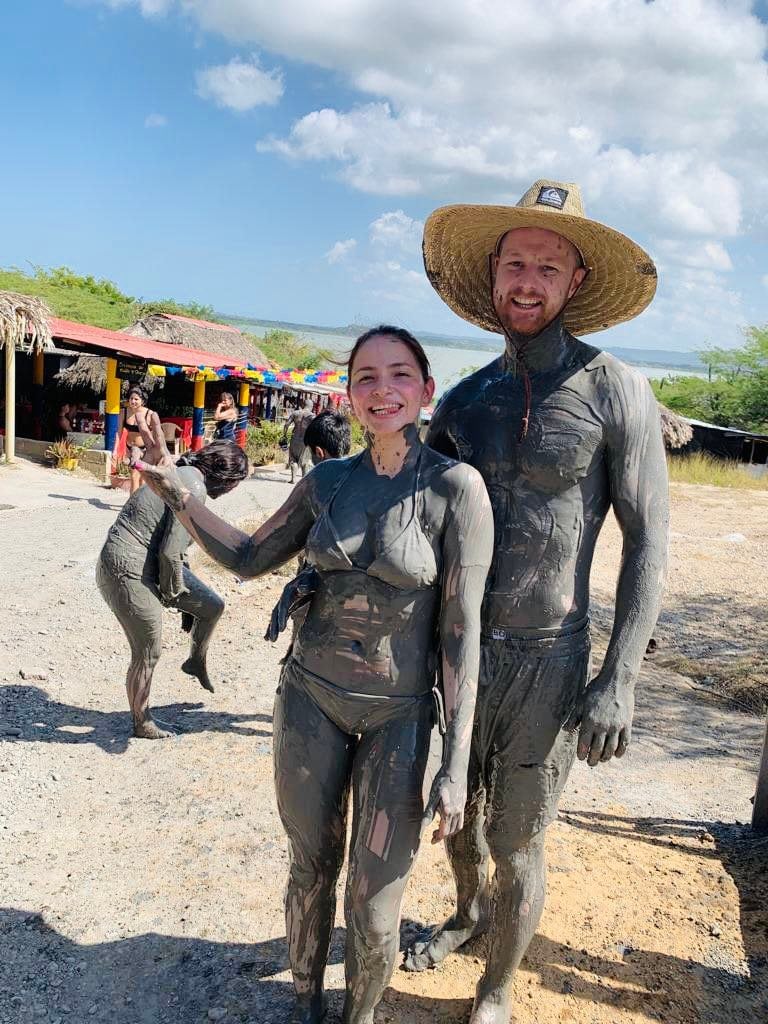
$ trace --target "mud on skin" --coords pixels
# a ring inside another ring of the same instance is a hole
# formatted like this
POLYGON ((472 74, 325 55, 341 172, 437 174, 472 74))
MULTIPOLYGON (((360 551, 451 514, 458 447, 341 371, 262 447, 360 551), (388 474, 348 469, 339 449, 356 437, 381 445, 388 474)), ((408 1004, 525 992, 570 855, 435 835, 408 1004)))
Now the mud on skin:
POLYGON ((281 678, 274 707, 275 778, 279 811, 288 836, 291 862, 286 898, 287 937, 297 999, 294 1021, 316 1024, 324 1015, 323 981, 335 911, 337 881, 343 857, 347 806, 352 802, 352 836, 345 909, 347 927, 345 1024, 368 1024, 391 976, 397 952, 401 900, 423 828, 439 809, 446 831, 457 831, 463 818, 479 656, 481 600, 493 542, 492 514, 481 478, 475 471, 422 446, 412 425, 402 435, 403 466, 393 477, 377 472, 375 447, 351 459, 324 461, 298 483, 287 502, 252 537, 226 524, 195 499, 169 469, 147 475, 209 555, 242 577, 261 576, 302 551, 317 574, 316 587, 281 678), (424 808, 422 788, 432 726, 438 643, 447 721, 443 762, 424 808))
MULTIPOLYGON (((213 631, 224 610, 224 601, 191 572, 183 559, 191 540, 188 532, 150 489, 145 487, 138 490, 126 503, 109 533, 97 563, 96 577, 99 590, 121 625, 130 645, 131 657, 126 684, 135 737, 152 739, 167 738, 173 734, 153 721, 148 706, 153 673, 162 652, 162 607, 172 607, 182 612, 182 619, 190 634, 190 655, 181 667, 185 673, 195 676, 206 690, 213 691, 207 668, 207 651, 213 631)), ((191 467, 182 467, 176 472, 184 485, 202 504, 206 496, 202 473, 191 467)))
POLYGON ((507 1024, 513 975, 535 930, 544 904, 544 834, 576 752, 592 766, 624 753, 630 740, 634 682, 658 612, 666 561, 667 527, 667 473, 657 405, 643 375, 567 333, 559 317, 534 338, 508 339, 506 353, 459 384, 440 402, 429 428, 428 443, 442 453, 469 463, 483 475, 493 507, 496 539, 483 608, 483 645, 467 819, 464 829, 446 843, 457 888, 457 913, 428 939, 409 950, 406 966, 415 971, 430 967, 486 926, 490 903, 489 854, 497 865, 491 913, 491 937, 486 971, 478 986, 471 1024, 507 1024), (588 623, 590 569, 597 536, 611 506, 625 539, 617 587, 614 625, 604 663, 590 682, 587 657, 581 660, 580 679, 573 678, 573 650, 560 659, 534 644, 537 638, 575 644, 588 623), (481 746, 477 731, 486 703, 500 689, 522 688, 528 692, 510 720, 518 722, 481 746), (550 722, 551 749, 534 749, 534 724, 543 717, 550 722), (517 428, 526 412, 522 370, 530 380, 530 418, 524 438, 517 428))

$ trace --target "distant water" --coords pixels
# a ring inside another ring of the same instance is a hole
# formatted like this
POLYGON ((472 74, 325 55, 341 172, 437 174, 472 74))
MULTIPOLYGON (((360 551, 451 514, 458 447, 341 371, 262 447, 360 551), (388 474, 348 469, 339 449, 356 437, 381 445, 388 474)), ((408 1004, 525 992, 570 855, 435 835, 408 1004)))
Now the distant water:
MULTIPOLYGON (((501 338, 498 353, 485 349, 454 348, 425 344, 424 348, 429 359, 436 382, 438 396, 446 389, 475 369, 486 365, 495 359, 502 350, 501 338)), ((348 353, 354 341, 351 336, 309 331, 301 331, 300 336, 317 345, 331 350, 341 358, 348 353)), ((634 363, 650 379, 658 379, 668 376, 705 376, 705 374, 691 370, 684 370, 660 366, 648 366, 634 363)), ((265 329, 251 324, 241 324, 245 329, 258 336, 263 336, 265 329)))

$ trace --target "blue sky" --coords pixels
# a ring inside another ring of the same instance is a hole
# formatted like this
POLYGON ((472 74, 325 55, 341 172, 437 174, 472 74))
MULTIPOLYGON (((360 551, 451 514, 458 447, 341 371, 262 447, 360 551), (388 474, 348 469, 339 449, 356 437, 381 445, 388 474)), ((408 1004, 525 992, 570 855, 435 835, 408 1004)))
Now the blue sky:
POLYGON ((768 79, 766 5, 708 0, 522 0, 514 4, 449 0, 281 0, 19 0, 3 8, 4 57, 0 70, 6 144, 0 179, 3 208, 0 265, 68 265, 80 272, 108 277, 138 297, 196 299, 225 312, 331 325, 385 319, 423 330, 471 336, 475 331, 443 306, 424 278, 419 249, 423 219, 438 205, 453 202, 514 202, 539 176, 580 182, 589 214, 635 237, 656 259, 661 276, 657 299, 643 317, 599 336, 604 344, 676 349, 738 343, 743 324, 768 322, 768 79))

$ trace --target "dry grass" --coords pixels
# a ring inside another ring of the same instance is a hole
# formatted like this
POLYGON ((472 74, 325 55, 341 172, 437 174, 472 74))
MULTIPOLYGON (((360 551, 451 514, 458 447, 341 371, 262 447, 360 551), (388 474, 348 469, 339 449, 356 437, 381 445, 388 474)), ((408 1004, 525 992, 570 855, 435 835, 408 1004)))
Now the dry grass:
POLYGON ((755 490, 768 490, 768 473, 759 478, 751 475, 738 463, 713 457, 704 453, 698 453, 688 456, 668 456, 669 479, 673 482, 755 490))
POLYGON ((762 715, 768 713, 768 657, 765 652, 758 651, 741 655, 730 660, 719 658, 691 658, 680 654, 654 659, 656 663, 691 678, 705 688, 727 698, 748 711, 762 715))

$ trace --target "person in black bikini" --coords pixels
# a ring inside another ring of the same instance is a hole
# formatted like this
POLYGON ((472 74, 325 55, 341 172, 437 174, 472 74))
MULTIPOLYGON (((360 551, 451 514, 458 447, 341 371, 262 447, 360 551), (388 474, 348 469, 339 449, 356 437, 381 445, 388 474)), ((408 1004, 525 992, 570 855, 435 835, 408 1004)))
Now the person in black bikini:
POLYGON ((292 1024, 318 1024, 325 1014, 323 980, 336 906, 336 885, 344 854, 348 802, 352 802, 352 834, 345 906, 347 926, 345 1024, 370 1024, 395 964, 402 897, 424 826, 439 812, 441 819, 433 843, 461 829, 478 670, 480 606, 493 543, 492 514, 482 479, 474 469, 438 454, 421 443, 416 425, 421 407, 430 402, 435 387, 423 349, 408 332, 384 325, 359 337, 349 360, 349 398, 369 437, 369 448, 351 458, 323 461, 298 483, 287 502, 251 537, 229 525, 199 503, 170 467, 146 469, 145 481, 165 500, 209 555, 242 577, 259 577, 304 550, 313 575, 306 614, 280 678, 274 713, 274 749, 277 804, 288 837, 291 861, 286 898, 287 937, 297 999, 292 1024), (425 807, 423 789, 431 731, 436 718, 444 723, 444 756, 425 807))
MULTIPOLYGON (((126 433, 126 448, 131 464, 131 495, 141 486, 141 476, 132 464, 139 458, 150 465, 172 460, 162 431, 159 414, 146 407, 146 394, 137 384, 128 389, 126 409, 123 414, 123 428, 126 433)), ((122 432, 118 431, 112 455, 114 465, 118 463, 117 453, 122 432)))

